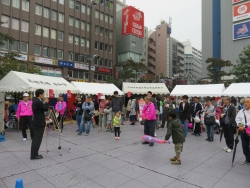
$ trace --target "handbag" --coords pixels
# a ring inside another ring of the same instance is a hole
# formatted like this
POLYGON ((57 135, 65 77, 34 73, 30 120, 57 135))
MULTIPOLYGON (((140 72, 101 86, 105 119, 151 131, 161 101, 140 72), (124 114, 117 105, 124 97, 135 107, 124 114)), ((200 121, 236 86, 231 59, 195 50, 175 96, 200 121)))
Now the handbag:
POLYGON ((246 110, 243 110, 243 112, 245 120, 245 126, 247 126, 246 128, 245 129, 246 134, 249 136, 250 136, 250 126, 248 126, 247 125, 247 121, 246 116, 244 111, 246 110))
MULTIPOLYGON (((210 126, 215 125, 216 121, 215 117, 214 116, 210 116, 210 117, 205 116, 204 120, 204 124, 208 126, 210 126)), ((215 107, 214 106, 214 110, 213 113, 215 111, 215 107)))
POLYGON ((88 114, 91 112, 88 110, 86 110, 84 114, 84 120, 87 121, 91 121, 92 117, 92 114, 88 114))
POLYGON ((94 116, 99 116, 99 110, 95 110, 94 112, 94 116))

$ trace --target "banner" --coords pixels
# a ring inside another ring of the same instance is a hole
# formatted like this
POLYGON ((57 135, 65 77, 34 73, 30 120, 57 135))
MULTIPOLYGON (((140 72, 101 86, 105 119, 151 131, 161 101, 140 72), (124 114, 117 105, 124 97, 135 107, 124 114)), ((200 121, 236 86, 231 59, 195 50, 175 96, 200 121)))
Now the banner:
POLYGON ((49 98, 54 98, 54 93, 53 89, 49 89, 49 98))
POLYGON ((58 62, 58 66, 70 68, 74 68, 74 63, 73 62, 69 62, 60 60, 58 62))
POLYGON ((71 98, 72 96, 71 91, 69 90, 67 90, 67 94, 68 98, 71 98))
POLYGON ((50 65, 58 65, 58 60, 56 60, 45 58, 33 56, 29 56, 29 61, 32 62, 45 64, 50 65))
MULTIPOLYGON (((90 65, 86 64, 75 63, 75 67, 76 69, 89 70, 89 66, 90 65)), ((95 71, 95 66, 91 66, 91 71, 95 71)))
POLYGON ((233 22, 240 21, 240 20, 249 19, 250 17, 250 1, 246 2, 239 4, 233 6, 233 22))
POLYGON ((233 40, 237 40, 245 38, 249 38, 250 36, 249 30, 250 28, 250 20, 248 21, 247 21, 239 23, 233 25, 233 40))

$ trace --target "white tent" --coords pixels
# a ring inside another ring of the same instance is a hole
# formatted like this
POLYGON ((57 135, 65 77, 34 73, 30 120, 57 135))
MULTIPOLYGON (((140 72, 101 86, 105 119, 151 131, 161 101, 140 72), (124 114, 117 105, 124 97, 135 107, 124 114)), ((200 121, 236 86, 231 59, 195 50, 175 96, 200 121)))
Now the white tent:
POLYGON ((0 91, 3 92, 27 92, 34 91, 38 89, 44 89, 47 94, 50 89, 52 89, 53 90, 55 94, 67 93, 68 89, 72 93, 79 93, 79 91, 71 84, 63 78, 61 77, 53 77, 34 74, 22 73, 23 72, 10 71, 0 82, 0 91))
POLYGON ((250 83, 234 83, 232 84, 223 92, 223 96, 228 96, 232 97, 230 96, 239 97, 249 97, 250 95, 250 83))
POLYGON ((126 93, 131 92, 133 94, 147 94, 148 91, 150 91, 154 94, 169 94, 169 90, 168 89, 164 83, 128 83, 124 82, 123 85, 123 93, 126 93))
POLYGON ((101 93, 103 95, 113 95, 113 92, 117 90, 119 95, 123 95, 123 92, 113 84, 92 83, 78 82, 71 82, 73 86, 75 86, 80 92, 80 93, 84 94, 88 94, 97 95, 99 93, 101 93))
POLYGON ((207 97, 205 96, 214 97, 219 97, 223 95, 221 94, 225 91, 225 87, 224 84, 210 84, 206 85, 176 85, 172 92, 171 93, 172 96, 181 96, 186 95, 190 97, 195 97, 193 96, 200 97, 207 97))

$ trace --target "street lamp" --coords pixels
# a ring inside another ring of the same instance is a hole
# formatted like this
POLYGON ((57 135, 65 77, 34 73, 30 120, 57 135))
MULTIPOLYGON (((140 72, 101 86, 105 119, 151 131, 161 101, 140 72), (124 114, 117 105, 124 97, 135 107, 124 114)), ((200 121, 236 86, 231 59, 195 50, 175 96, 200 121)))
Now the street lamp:
POLYGON ((91 73, 91 62, 92 60, 96 60, 99 59, 100 56, 96 54, 93 55, 93 58, 91 58, 91 56, 86 54, 85 52, 85 55, 84 53, 82 57, 87 60, 87 64, 89 62, 88 66, 89 64, 89 73, 88 71, 89 76, 88 74, 89 82, 91 82, 91 75, 90 77, 91 73))

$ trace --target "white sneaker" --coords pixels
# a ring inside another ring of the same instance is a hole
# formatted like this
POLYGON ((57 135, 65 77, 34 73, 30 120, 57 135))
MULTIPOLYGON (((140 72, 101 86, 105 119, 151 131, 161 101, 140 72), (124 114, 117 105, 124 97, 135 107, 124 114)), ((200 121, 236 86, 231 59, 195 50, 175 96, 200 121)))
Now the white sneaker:
POLYGON ((154 136, 157 137, 157 134, 155 132, 154 136))
POLYGON ((228 147, 224 147, 223 150, 226 150, 224 151, 228 150, 228 147))
POLYGON ((231 149, 227 149, 226 151, 227 153, 231 153, 233 151, 231 149))
POLYGON ((23 141, 27 140, 27 138, 23 138, 23 141))

